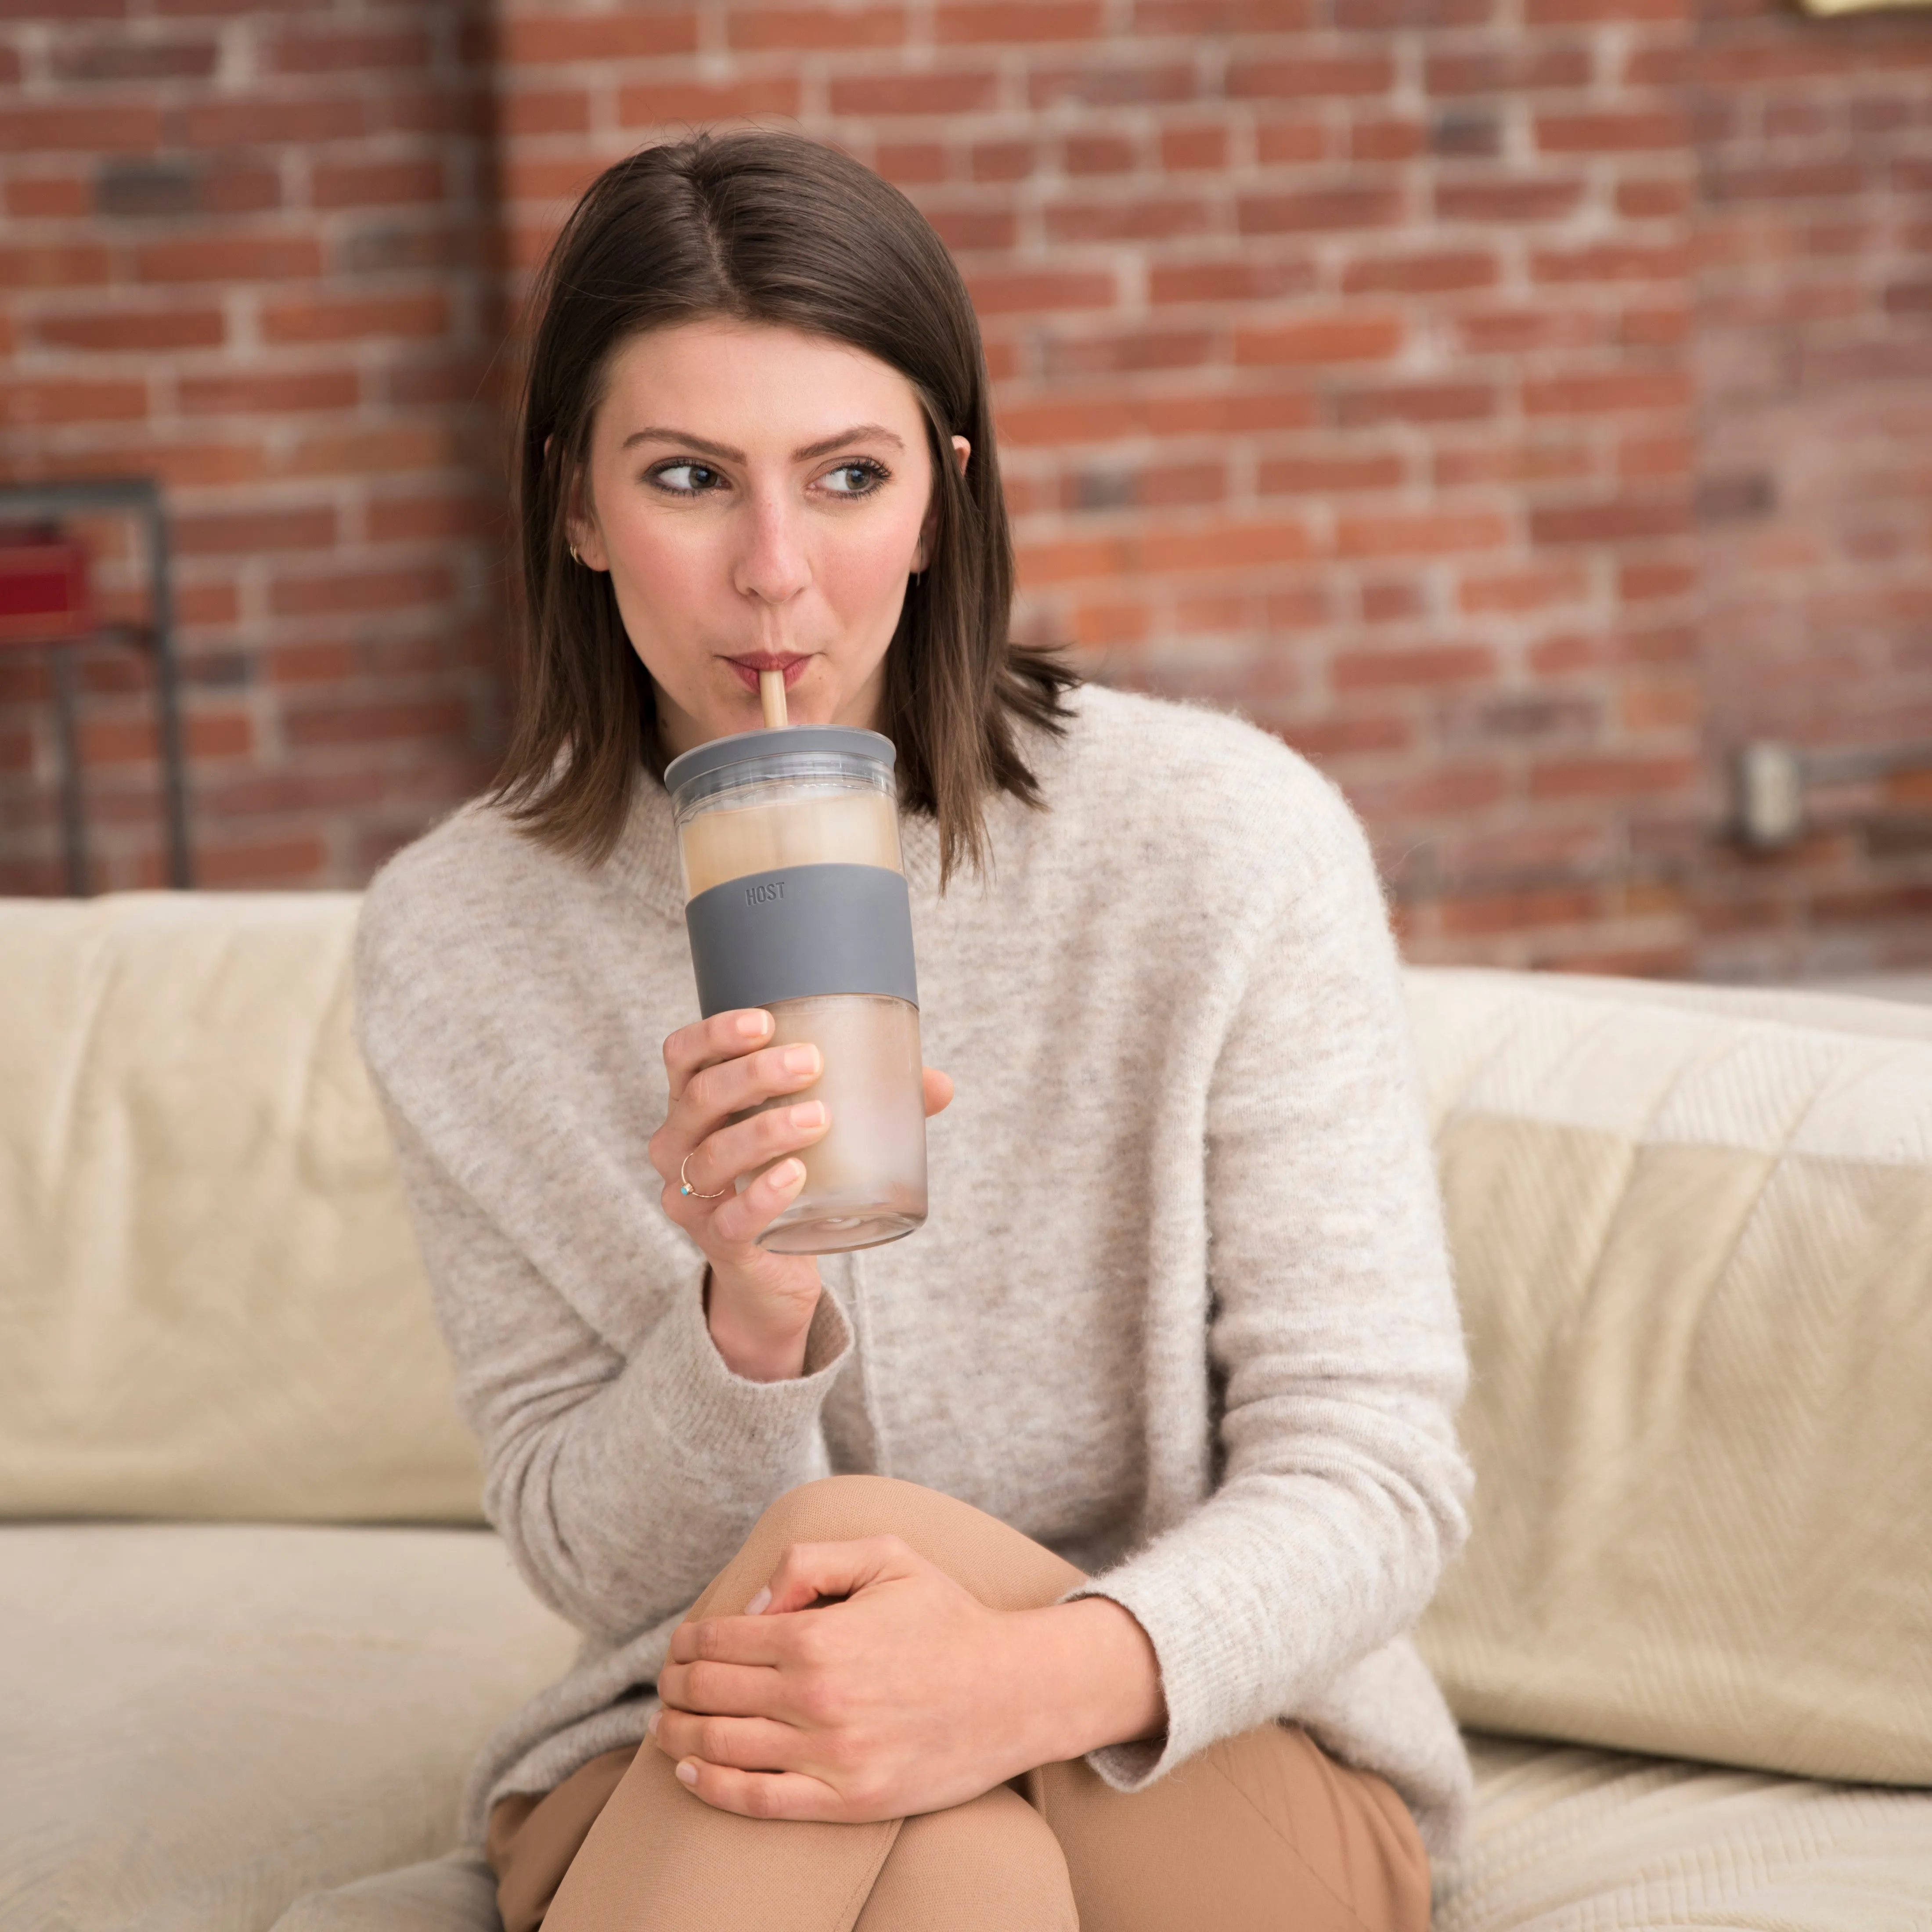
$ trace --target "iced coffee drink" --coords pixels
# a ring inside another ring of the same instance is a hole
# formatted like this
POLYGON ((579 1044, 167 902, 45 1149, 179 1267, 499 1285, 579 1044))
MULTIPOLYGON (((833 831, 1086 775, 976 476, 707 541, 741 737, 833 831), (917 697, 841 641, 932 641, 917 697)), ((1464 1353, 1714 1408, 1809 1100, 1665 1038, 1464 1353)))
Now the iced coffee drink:
POLYGON ((830 1126, 819 1141, 798 1153, 807 1170, 802 1191, 760 1240, 776 1252, 819 1253, 874 1246, 912 1232, 926 1216, 925 1114, 909 902, 901 862, 892 742, 877 733, 838 727, 802 726, 748 732, 713 741, 675 760, 666 774, 678 827, 694 965, 704 1013, 760 1006, 773 1015, 775 1046, 807 1041, 820 1051, 824 1071, 812 1086, 764 1104, 784 1106, 812 1097, 826 1105, 830 1126))

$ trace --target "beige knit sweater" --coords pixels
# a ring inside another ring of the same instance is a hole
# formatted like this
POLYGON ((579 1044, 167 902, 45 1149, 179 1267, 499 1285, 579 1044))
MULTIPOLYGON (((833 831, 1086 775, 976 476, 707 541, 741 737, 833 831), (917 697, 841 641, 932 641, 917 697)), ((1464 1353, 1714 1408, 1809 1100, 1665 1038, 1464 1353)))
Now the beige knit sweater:
POLYGON ((700 1253, 664 1217, 645 1144, 667 1112, 662 1039, 698 1016, 668 798, 645 781, 614 856, 595 871, 539 849, 488 808, 469 807, 396 858, 369 890, 359 938, 358 996, 363 1046, 388 1110, 464 1415, 483 1444, 488 1509, 534 1589, 585 1633, 580 1662, 494 1738, 470 1783, 464 1828, 476 1840, 496 1797, 548 1789, 594 1754, 640 1738, 670 1630, 774 1497, 816 1474, 869 1470, 930 1485, 991 1512, 1078 1564, 1145 1627, 1159 1658, 1170 1722, 1165 1742, 1096 1752, 1100 1774, 1130 1790, 1219 1738, 1281 1714, 1402 1791, 1438 1856, 1454 1846, 1467 1802, 1468 1768, 1454 1724, 1406 1632, 1463 1539, 1468 1472, 1452 1427, 1466 1364, 1384 913, 1365 842, 1336 791, 1281 744, 1226 715, 1086 687, 1067 738, 1025 740, 1051 808, 991 802, 992 868, 938 893, 937 826, 905 818, 926 1062, 954 1077, 956 1100, 929 1124, 930 1219, 904 1241, 820 1264, 826 1285, 800 1380, 759 1384, 727 1369, 704 1326, 700 1253))

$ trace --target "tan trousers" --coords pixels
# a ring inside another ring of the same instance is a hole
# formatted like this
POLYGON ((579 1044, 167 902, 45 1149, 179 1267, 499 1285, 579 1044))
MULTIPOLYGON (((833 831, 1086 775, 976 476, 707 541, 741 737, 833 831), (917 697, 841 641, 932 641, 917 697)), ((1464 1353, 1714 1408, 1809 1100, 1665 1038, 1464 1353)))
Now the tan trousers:
MULTIPOLYGON (((1114 1792, 1082 1761, 1046 1765, 957 1808, 910 1818, 857 1825, 746 1819, 709 1807, 676 1780, 670 1759, 650 1745, 604 1754, 542 1798, 509 1797, 494 1808, 487 1846, 507 1932, 1426 1932, 1430 1908, 1427 1860, 1412 1819, 1384 1780, 1331 1761, 1298 1729, 1272 1724, 1215 1745, 1136 1795, 1114 1792)), ((691 1615, 737 1614, 791 1544, 894 1533, 996 1610, 1042 1607, 1081 1580, 1074 1568, 1007 1526, 951 1498, 890 1478, 844 1476, 802 1486, 774 1503, 691 1615)))

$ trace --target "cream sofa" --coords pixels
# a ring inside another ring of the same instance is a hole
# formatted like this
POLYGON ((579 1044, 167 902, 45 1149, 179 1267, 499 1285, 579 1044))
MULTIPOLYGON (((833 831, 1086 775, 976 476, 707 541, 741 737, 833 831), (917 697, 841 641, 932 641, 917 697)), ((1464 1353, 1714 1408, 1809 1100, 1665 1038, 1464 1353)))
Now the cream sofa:
MULTIPOLYGON (((311 1932, 494 1927, 488 1876, 451 1843, 461 1771, 488 1730, 567 1661, 571 1634, 532 1600, 478 1515, 476 1460, 458 1424, 380 1119, 351 1040, 351 896, 133 896, 78 904, 0 903, 0 1932, 311 1932)), ((1441 1932, 1724 1926, 1790 1932, 1924 1932, 1931 1924, 1932 1738, 1932 1012, 1870 1001, 1418 970, 1410 998, 1476 1372, 1463 1426, 1480 1472, 1474 1534, 1425 1627, 1428 1654, 1471 1735, 1480 1791, 1472 1850, 1438 1877, 1441 1932)))

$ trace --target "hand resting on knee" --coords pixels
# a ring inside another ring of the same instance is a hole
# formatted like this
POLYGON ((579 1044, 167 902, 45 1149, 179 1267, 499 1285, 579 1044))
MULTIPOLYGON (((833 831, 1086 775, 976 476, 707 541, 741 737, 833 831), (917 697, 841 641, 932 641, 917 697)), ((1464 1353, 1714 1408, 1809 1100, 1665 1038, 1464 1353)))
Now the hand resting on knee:
POLYGON ((1036 1766, 1077 1757, 1103 1744, 1158 1735, 1166 1719, 1154 1647, 1136 1620, 1120 1605, 1097 1597, 1029 1610, 994 1611, 895 1535, 792 1545, 745 1615, 690 1621, 677 1630, 658 1684, 664 1707, 652 1724, 652 1742, 677 1761, 678 1775, 706 1803, 747 1816, 856 1822, 921 1814, 962 1803, 1036 1766))

